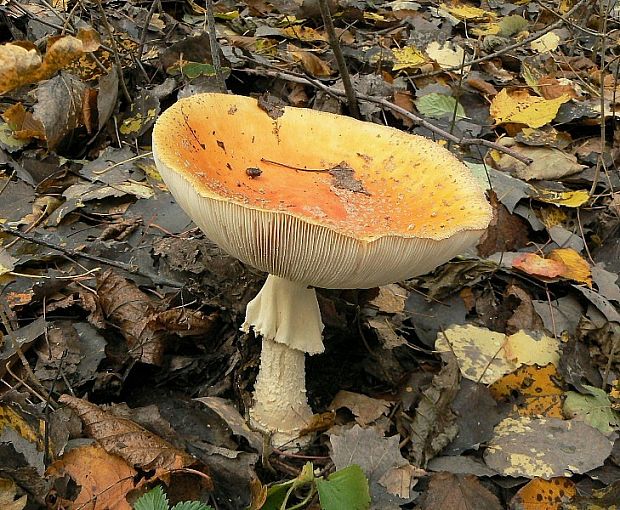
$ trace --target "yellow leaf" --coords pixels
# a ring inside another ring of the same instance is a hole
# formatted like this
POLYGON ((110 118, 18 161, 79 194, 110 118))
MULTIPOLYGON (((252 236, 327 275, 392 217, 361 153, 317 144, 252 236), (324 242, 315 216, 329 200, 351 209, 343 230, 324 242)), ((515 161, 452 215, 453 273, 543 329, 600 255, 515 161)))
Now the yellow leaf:
POLYGON ((535 365, 524 365, 515 371, 504 376, 489 387, 492 396, 498 401, 513 402, 513 414, 520 416, 540 416, 562 418, 563 398, 564 392, 558 382, 560 378, 556 367, 551 363, 543 367, 539 367, 535 365))
POLYGON ((448 12, 453 16, 459 19, 471 21, 476 20, 490 20, 495 18, 495 15, 491 12, 485 10, 474 6, 463 4, 455 4, 453 5, 441 4, 440 8, 448 12))
POLYGON ((536 96, 532 96, 524 90, 517 90, 509 93, 505 88, 496 95, 491 104, 490 108, 490 112, 498 125, 509 123, 524 124, 533 128, 538 128, 552 121, 556 116, 560 106, 571 99, 567 94, 555 99, 547 100, 536 96))
POLYGON ((500 33, 501 29, 500 25, 495 22, 490 23, 480 23, 470 30, 473 35, 479 36, 496 35, 500 33))
POLYGON ((579 207, 587 202, 590 197, 588 191, 583 190, 560 192, 551 190, 537 189, 537 193, 535 199, 543 202, 553 204, 557 206, 574 207, 572 208, 579 207))
MULTIPOLYGON (((463 48, 457 45, 453 50, 451 44, 447 42, 442 45, 434 40, 426 47, 426 54, 432 59, 437 62, 441 68, 446 68, 455 66, 459 66, 466 63, 465 52, 463 48)), ((469 67, 465 66, 463 71, 468 71, 469 67)))
POLYGON ((440 352, 453 352, 456 356, 463 377, 489 385, 522 365, 546 365, 550 363, 556 365, 559 361, 559 344, 557 340, 542 334, 534 338, 522 331, 510 336, 472 325, 450 327, 438 336, 435 348, 440 352))
POLYGON ((284 37, 291 39, 295 39, 303 41, 325 41, 326 37, 313 28, 297 26, 293 27, 289 27, 283 28, 281 32, 284 37))
POLYGON ((367 20, 374 21, 386 21, 385 17, 381 15, 376 13, 364 12, 363 14, 363 18, 367 20))
POLYGON ((571 279, 578 282, 587 284, 590 288, 592 285, 591 269, 588 263, 578 252, 571 248, 562 248, 551 251, 548 256, 548 259, 559 261, 563 263, 566 267, 566 269, 562 274, 563 277, 571 279))
POLYGON ((394 49, 393 51, 395 62, 393 67, 393 71, 408 69, 418 67, 426 63, 427 59, 418 49, 413 46, 409 46, 401 49, 394 49))
POLYGON ((548 32, 530 43, 530 48, 538 53, 545 53, 549 52, 554 51, 558 48, 560 41, 560 37, 553 32, 548 32))

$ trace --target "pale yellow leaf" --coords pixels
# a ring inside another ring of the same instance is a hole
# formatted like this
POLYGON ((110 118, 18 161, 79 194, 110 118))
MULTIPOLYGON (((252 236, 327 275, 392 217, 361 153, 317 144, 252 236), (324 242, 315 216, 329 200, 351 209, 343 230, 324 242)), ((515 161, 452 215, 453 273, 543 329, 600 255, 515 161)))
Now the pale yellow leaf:
POLYGON ((418 49, 413 46, 408 46, 408 47, 393 50, 394 60, 393 70, 395 71, 414 68, 424 65, 427 61, 427 59, 418 49))
POLYGON ((526 90, 516 90, 509 93, 505 88, 496 95, 491 104, 490 111, 497 125, 509 123, 524 124, 530 127, 535 128, 541 127, 550 122, 554 119, 561 105, 569 101, 571 97, 564 95, 556 99, 548 100, 535 96, 530 95, 526 90))
MULTIPOLYGON (((449 42, 447 42, 442 45, 436 41, 432 41, 426 48, 426 54, 442 68, 447 68, 456 66, 460 66, 466 62, 465 57, 465 52, 463 48, 456 45, 454 50, 449 42)), ((464 67, 464 71, 468 72, 469 66, 464 67)), ((462 72, 458 70, 454 72, 462 72)))
POLYGON ((560 41, 560 37, 552 31, 543 35, 530 43, 530 48, 538 53, 545 53, 549 52, 554 51, 558 48, 560 41))

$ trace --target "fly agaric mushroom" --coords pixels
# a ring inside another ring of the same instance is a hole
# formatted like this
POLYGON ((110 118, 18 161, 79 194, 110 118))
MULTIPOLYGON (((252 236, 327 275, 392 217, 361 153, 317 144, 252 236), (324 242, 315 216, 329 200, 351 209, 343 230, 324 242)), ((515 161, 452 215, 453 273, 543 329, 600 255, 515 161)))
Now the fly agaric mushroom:
POLYGON ((426 273, 474 245, 490 221, 491 209, 471 172, 447 150, 423 137, 407 134, 399 130, 328 113, 287 107, 268 114, 253 98, 219 94, 203 94, 182 99, 160 115, 153 132, 153 154, 158 169, 175 199, 207 236, 234 257, 269 274, 262 290, 248 305, 243 329, 262 336, 261 359, 250 420, 255 427, 271 434, 275 446, 295 440, 312 415, 305 391, 305 355, 323 352, 321 317, 314 287, 349 289, 374 287, 426 273))

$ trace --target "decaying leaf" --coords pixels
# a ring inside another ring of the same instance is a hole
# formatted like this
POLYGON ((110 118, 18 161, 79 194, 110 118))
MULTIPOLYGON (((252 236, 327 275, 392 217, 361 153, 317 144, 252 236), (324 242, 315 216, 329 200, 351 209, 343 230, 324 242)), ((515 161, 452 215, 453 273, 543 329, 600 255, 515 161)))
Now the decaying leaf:
POLYGON ((30 41, 22 41, 4 44, 0 48, 0 95, 18 87, 50 78, 54 73, 67 66, 86 52, 93 51, 99 47, 98 37, 93 29, 80 29, 76 37, 68 35, 50 38, 45 55, 42 59, 35 46, 30 41))
POLYGON ((538 418, 522 417, 518 419, 506 418, 496 426, 494 438, 490 441, 484 455, 484 460, 488 466, 506 476, 550 479, 555 477, 570 476, 574 474, 587 472, 601 465, 612 451, 612 443, 599 431, 582 422, 575 420, 568 421, 552 418, 538 418))
POLYGON ((492 102, 490 108, 490 112, 498 125, 510 123, 519 124, 524 124, 530 127, 535 128, 541 127, 553 120, 557 114, 560 106, 570 100, 570 96, 562 96, 553 100, 546 100, 540 97, 530 95, 526 90, 520 89, 509 92, 507 89, 502 89, 495 97, 492 102))
POLYGON ((512 263, 512 267, 520 270, 528 274, 544 279, 553 279, 559 277, 572 280, 592 286, 591 272, 589 264, 581 255, 571 248, 561 248, 552 251, 544 258, 534 253, 525 253, 517 256, 512 263))
POLYGON ((475 476, 443 472, 433 474, 421 506, 421 510, 435 510, 439 509, 462 510, 501 510, 502 507, 497 497, 480 483, 475 476))
POLYGON ((431 385, 422 392, 422 396, 418 405, 411 423, 409 432, 412 438, 410 450, 414 464, 421 467, 425 467, 428 461, 442 450, 456 437, 458 430, 456 423, 456 417, 452 411, 451 405, 459 389, 459 378, 458 367, 453 357, 449 357, 448 362, 433 379, 431 385))
POLYGON ((560 377, 556 368, 552 363, 546 366, 540 367, 533 365, 522 366, 515 371, 504 376, 490 386, 491 393, 498 401, 516 401, 513 405, 513 411, 522 416, 539 416, 559 418, 563 418, 562 408, 564 391, 558 384, 560 377))
POLYGON ((88 445, 70 450, 48 468, 47 475, 60 478, 68 474, 81 488, 75 501, 63 501, 64 508, 95 510, 101 508, 113 508, 119 510, 131 510, 132 506, 126 500, 127 493, 135 488, 134 479, 138 472, 119 456, 109 453, 99 445, 88 445))
POLYGON ((583 384, 582 388, 590 394, 583 394, 572 392, 568 392, 564 404, 564 411, 567 416, 580 420, 597 429, 607 436, 620 429, 620 413, 612 408, 612 404, 606 392, 599 388, 583 384))
POLYGON ((562 510, 616 510, 618 501, 620 501, 620 479, 607 487, 602 489, 596 489, 592 491, 592 495, 586 496, 577 495, 572 502, 568 503, 563 506, 562 510))
POLYGON ((341 408, 347 408, 354 414, 358 423, 363 426, 370 424, 388 412, 390 406, 388 402, 384 400, 372 398, 362 394, 342 390, 337 393, 329 407, 330 409, 337 410, 341 408))
POLYGON ((404 48, 393 50, 394 60, 393 71, 414 69, 423 65, 427 62, 427 58, 416 48, 413 46, 408 46, 404 48))
MULTIPOLYGON (((86 401, 68 395, 64 395, 58 400, 76 412, 84 424, 86 434, 96 440, 108 453, 119 456, 131 466, 137 466, 147 471, 153 469, 158 477, 165 476, 174 470, 185 468, 196 464, 196 460, 188 454, 178 449, 160 437, 148 431, 131 420, 120 418, 102 410, 97 406, 86 401)), ((200 480, 207 481, 206 475, 200 480)))
POLYGON ((400 452, 398 435, 387 438, 375 428, 362 429, 358 424, 353 427, 337 435, 333 434, 329 437, 332 448, 331 457, 337 469, 341 469, 353 464, 359 465, 368 478, 372 500, 372 509, 383 510, 398 510, 402 504, 406 503, 412 499, 410 490, 417 481, 414 476, 419 475, 418 471, 407 468, 410 464, 402 456, 400 452), (399 478, 397 494, 390 491, 395 489, 393 477, 399 478), (388 474, 392 470, 401 468, 397 473, 388 474))
POLYGON ((511 500, 509 507, 510 510, 562 510, 564 504, 571 500, 576 494, 576 488, 574 482, 567 478, 563 477, 558 477, 547 480, 537 478, 532 480, 519 490, 511 500))
POLYGON ((532 336, 522 331, 509 336, 472 325, 452 327, 439 334, 436 343, 436 349, 441 352, 454 352, 457 357, 462 376, 472 380, 490 384, 522 365, 545 365, 549 363, 557 364, 559 360, 559 342, 543 334, 532 336))
POLYGON ((0 507, 4 510, 21 510, 27 505, 27 497, 25 494, 17 498, 17 487, 14 481, 9 479, 0 478, 0 507))

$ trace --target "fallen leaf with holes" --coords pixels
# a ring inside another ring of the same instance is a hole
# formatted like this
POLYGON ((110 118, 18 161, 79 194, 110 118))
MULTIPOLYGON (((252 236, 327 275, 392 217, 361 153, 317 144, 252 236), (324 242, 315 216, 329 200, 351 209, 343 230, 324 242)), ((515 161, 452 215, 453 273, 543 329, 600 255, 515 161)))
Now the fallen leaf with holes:
POLYGON ((453 326, 438 334, 435 349, 441 352, 455 352, 463 377, 489 385, 522 365, 546 365, 550 363, 556 365, 559 361, 559 341, 540 333, 535 337, 521 331, 509 336, 472 325, 457 326, 453 326))
POLYGON ((474 508, 478 510, 498 510, 502 508, 498 499, 495 495, 480 483, 476 477, 472 475, 454 474, 446 472, 440 472, 432 475, 427 492, 425 494, 420 506, 421 510, 449 509, 454 510, 469 510, 474 508))
POLYGON ((576 494, 576 488, 574 482, 567 478, 563 477, 558 477, 547 480, 537 478, 531 481, 519 490, 511 500, 509 504, 509 510, 562 510, 564 503, 568 503, 576 494))
POLYGON ((599 388, 583 384, 582 388, 590 393, 585 395, 574 392, 568 392, 564 405, 564 411, 567 416, 580 420, 597 429, 607 436, 620 429, 620 413, 612 408, 612 404, 606 392, 599 388))
POLYGON ((538 96, 532 96, 525 90, 520 89, 509 92, 507 89, 502 89, 494 98, 490 106, 490 113, 497 125, 512 123, 513 124, 523 124, 533 128, 539 128, 552 121, 556 116, 561 105, 569 101, 570 97, 567 94, 552 100, 547 100, 538 96))
POLYGON ((531 365, 523 366, 511 373, 504 376, 490 386, 491 393, 497 401, 510 401, 517 395, 517 401, 513 406, 513 412, 521 416, 539 416, 559 418, 563 418, 562 408, 564 391, 558 384, 560 377, 556 367, 552 364, 542 367, 531 365))
POLYGON ((561 248, 552 251, 544 258, 534 253, 525 253, 517 256, 512 263, 512 267, 520 270, 528 274, 544 280, 551 280, 559 277, 576 281, 580 283, 585 283, 590 287, 592 283, 590 266, 581 255, 571 248, 561 248))
POLYGON ((75 501, 62 501, 65 508, 79 508, 85 510, 93 510, 101 508, 113 508, 117 510, 129 510, 133 507, 126 500, 126 494, 134 488, 133 480, 138 472, 120 457, 109 453, 103 448, 97 445, 89 445, 70 450, 48 468, 46 475, 59 478, 68 475, 80 486, 80 491, 75 501))
POLYGON ((9 479, 0 478, 0 507, 4 510, 21 510, 27 505, 27 496, 23 495, 16 499, 17 487, 14 481, 9 479))
POLYGON ((55 73, 83 55, 84 53, 93 51, 99 47, 98 37, 93 29, 80 29, 76 37, 68 36, 50 37, 46 52, 43 59, 32 42, 22 41, 0 45, 0 95, 18 87, 50 78, 55 73))
MULTIPOLYGON (((97 406, 84 400, 67 395, 62 395, 58 401, 66 405, 78 414, 84 425, 86 434, 96 440, 108 453, 119 456, 126 461, 129 465, 139 467, 146 471, 155 469, 155 477, 159 478, 167 475, 174 470, 179 470, 193 465, 197 462, 192 456, 178 449, 160 437, 152 433, 130 420, 118 417, 102 410, 97 406)), ((200 479, 210 485, 210 479, 205 475, 200 479)))
POLYGON ((580 421, 574 420, 567 421, 554 418, 541 418, 521 417, 517 419, 506 418, 495 427, 493 439, 489 443, 484 455, 485 462, 489 467, 506 476, 547 479, 587 472, 602 465, 612 451, 613 444, 599 431, 580 421))

